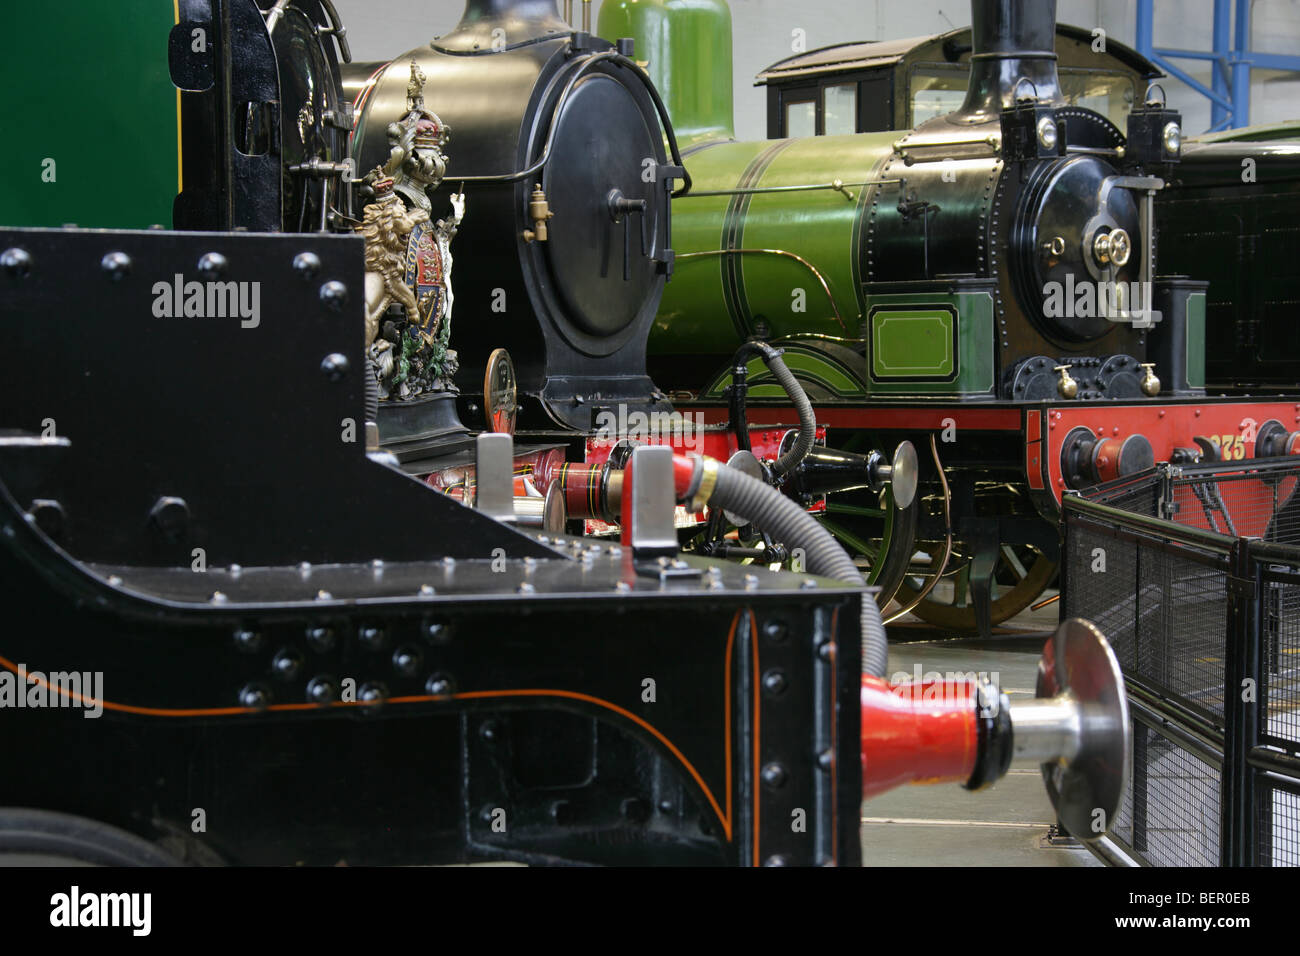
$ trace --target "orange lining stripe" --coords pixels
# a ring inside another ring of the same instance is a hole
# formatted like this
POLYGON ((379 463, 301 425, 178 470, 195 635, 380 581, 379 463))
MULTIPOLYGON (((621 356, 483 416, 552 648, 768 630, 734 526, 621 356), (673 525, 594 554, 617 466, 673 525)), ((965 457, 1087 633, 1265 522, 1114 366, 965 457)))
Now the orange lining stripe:
MULTIPOLYGON (((722 823, 727 840, 732 839, 731 734, 730 691, 731 655, 737 625, 742 612, 737 612, 730 627, 726 647, 724 741, 726 785, 726 809, 724 813, 713 792, 693 765, 669 738, 643 718, 609 701, 579 692, 555 689, 526 689, 464 692, 438 697, 430 695, 413 695, 389 698, 387 704, 421 703, 501 697, 556 697, 584 701, 607 709, 637 724, 663 743, 685 768, 700 787, 722 823)), ((376 705, 359 702, 336 701, 325 706, 309 703, 274 704, 260 711, 253 708, 237 707, 177 709, 145 707, 118 703, 106 700, 98 701, 64 688, 54 688, 46 680, 23 671, 23 678, 80 704, 97 703, 106 710, 144 716, 171 717, 210 717, 248 715, 264 712, 292 712, 376 705)), ((0 655, 0 666, 18 675, 19 666, 0 655)), ((756 633, 751 614, 751 629, 756 633)))

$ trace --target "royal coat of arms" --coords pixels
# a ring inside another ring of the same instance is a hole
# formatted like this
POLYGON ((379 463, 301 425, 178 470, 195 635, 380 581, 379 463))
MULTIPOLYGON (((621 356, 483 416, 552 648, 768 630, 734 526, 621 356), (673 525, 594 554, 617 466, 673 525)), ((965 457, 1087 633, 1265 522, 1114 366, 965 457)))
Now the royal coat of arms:
POLYGON ((448 127, 433 113, 424 108, 423 94, 424 74, 412 60, 406 115, 389 125, 390 159, 365 177, 363 195, 369 195, 360 229, 366 240, 366 345, 381 400, 409 400, 430 392, 456 391, 451 379, 458 367, 456 352, 448 347, 453 299, 451 284, 452 258, 450 244, 464 215, 464 192, 450 196, 451 216, 433 221, 429 192, 440 184, 446 168, 445 146, 451 136, 448 127), (395 305, 400 312, 388 312, 395 305))
POLYGON ((444 263, 445 259, 440 239, 430 222, 422 222, 413 229, 408 240, 405 279, 406 283, 414 289, 419 313, 416 322, 421 331, 430 336, 436 336, 447 308, 449 291, 446 284, 444 263))

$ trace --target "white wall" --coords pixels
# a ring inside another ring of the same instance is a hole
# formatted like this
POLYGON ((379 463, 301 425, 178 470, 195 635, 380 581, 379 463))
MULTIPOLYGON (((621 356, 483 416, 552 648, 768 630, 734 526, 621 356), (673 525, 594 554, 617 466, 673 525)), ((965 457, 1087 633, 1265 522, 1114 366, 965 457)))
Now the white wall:
MULTIPOLYGON (((968 24, 970 7, 965 0, 729 0, 733 11, 737 133, 742 139, 763 138, 766 128, 765 91, 753 87, 753 77, 768 65, 791 54, 795 29, 804 31, 808 49, 840 42, 928 35, 968 24)), ((336 0, 357 60, 386 60, 453 28, 464 9, 463 0, 336 0)), ((1211 0, 1156 0, 1155 42, 1158 46, 1209 50, 1212 43, 1211 0)), ((1300 0, 1253 0, 1252 47, 1265 52, 1300 54, 1300 0)), ((1090 29, 1101 26, 1109 36, 1133 45, 1137 0, 1058 0, 1059 20, 1090 29)), ((1251 120, 1256 123, 1300 118, 1300 75, 1255 71, 1252 86, 1251 120)), ((1188 133, 1206 130, 1210 120, 1210 102, 1175 79, 1165 83, 1171 104, 1183 111, 1188 133)), ((1181 60, 1177 63, 1208 86, 1211 72, 1203 61, 1181 60)), ((593 23, 598 13, 599 2, 593 4, 593 23)))

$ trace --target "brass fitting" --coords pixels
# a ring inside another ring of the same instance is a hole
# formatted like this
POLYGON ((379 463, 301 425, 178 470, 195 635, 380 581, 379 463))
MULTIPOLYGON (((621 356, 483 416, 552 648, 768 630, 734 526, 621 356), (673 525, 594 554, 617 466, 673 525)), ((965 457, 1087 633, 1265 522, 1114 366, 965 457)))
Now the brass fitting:
POLYGON ((529 216, 533 221, 534 229, 526 229, 523 234, 525 241, 530 243, 534 241, 543 242, 548 241, 548 230, 547 223, 549 219, 554 217, 554 212, 550 210, 548 201, 545 192, 538 184, 533 190, 529 207, 529 216))
POLYGON ((1069 365, 1061 365, 1053 368, 1060 376, 1057 387, 1058 392, 1063 398, 1072 399, 1076 397, 1078 393, 1078 382, 1069 375, 1068 370, 1073 366, 1069 365))
POLYGON ((685 503, 688 511, 696 512, 703 511, 712 497, 717 484, 719 462, 709 457, 699 456, 702 471, 700 483, 691 499, 685 503))
POLYGON ((1153 397, 1159 394, 1161 389, 1161 380, 1153 373, 1154 363, 1143 363, 1139 366, 1146 371, 1140 383, 1140 387, 1143 393, 1148 396, 1153 397))

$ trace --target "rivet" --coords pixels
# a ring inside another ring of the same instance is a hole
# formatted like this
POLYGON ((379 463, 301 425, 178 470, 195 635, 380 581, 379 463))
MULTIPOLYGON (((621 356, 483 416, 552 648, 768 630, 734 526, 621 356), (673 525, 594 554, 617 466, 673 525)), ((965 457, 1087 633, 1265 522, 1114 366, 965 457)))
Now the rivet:
POLYGON ((764 783, 773 788, 779 788, 783 786, 787 779, 787 774, 784 768, 778 763, 773 762, 766 765, 762 768, 761 776, 764 783))
POLYGON ((332 628, 325 626, 309 627, 306 632, 306 638, 311 649, 319 653, 329 652, 335 645, 335 634, 332 628))
POLYGON ((337 382, 342 380, 347 374, 350 364, 348 358, 340 353, 331 353, 322 360, 320 367, 321 371, 330 381, 337 382))
POLYGON ((819 658, 825 661, 829 661, 833 659, 835 651, 835 645, 833 641, 827 641, 818 646, 818 654, 819 658))
POLYGON ((26 278, 30 273, 33 262, 31 255, 25 250, 17 247, 5 250, 0 256, 0 266, 11 276, 15 278, 26 278))
POLYGON ((435 673, 428 678, 425 687, 427 693, 431 696, 437 697, 448 696, 454 693, 454 684, 450 677, 444 674, 439 673, 435 673))
POLYGON ((303 252, 294 257, 293 264, 293 269, 304 281, 313 278, 318 274, 321 267, 321 261, 318 255, 312 252, 303 252))
POLYGON ((129 273, 131 268, 131 260, 128 255, 120 251, 106 253, 101 260, 101 269, 108 274, 113 281, 119 281, 129 273))
POLYGON ((253 629, 241 628, 235 631, 233 637, 236 648, 241 651, 247 653, 255 653, 261 646, 261 634, 253 629))
POLYGON ((419 649, 408 646, 403 646, 394 651, 392 658, 394 669, 401 675, 405 677, 413 677, 419 671, 421 663, 421 655, 419 649))
POLYGON ((361 644, 369 650, 378 650, 382 648, 386 642, 386 634, 382 628, 374 626, 366 626, 359 631, 358 638, 361 644))
POLYGON ((818 765, 821 770, 826 771, 831 771, 833 764, 833 752, 829 748, 820 752, 818 756, 818 765))
POLYGON ((224 255, 214 252, 210 252, 203 255, 198 261, 197 270, 203 277, 209 280, 215 280, 224 275, 228 267, 228 261, 224 255))
POLYGON ((319 295, 323 304, 335 311, 341 311, 348 299, 348 291, 345 284, 337 280, 332 280, 322 284, 319 295))
POLYGON ((306 695, 309 702, 319 704, 327 704, 333 702, 337 697, 337 689, 333 681, 329 677, 318 676, 307 682, 306 695))
POLYGON ((184 536, 189 524, 189 510, 184 498, 165 496, 157 499, 150 512, 149 517, 155 527, 159 531, 170 541, 178 541, 184 536))
POLYGON ((363 711, 373 708, 377 708, 385 702, 388 696, 387 688, 382 682, 374 681, 369 681, 359 686, 357 693, 357 702, 363 705, 363 711))
POLYGON ((764 634, 768 639, 778 643, 783 641, 787 638, 789 631, 788 625, 784 621, 773 619, 766 622, 764 626, 764 634))
POLYGON ((298 651, 291 648, 284 648, 277 652, 272 662, 272 669, 276 677, 282 680, 293 680, 298 676, 302 663, 302 658, 298 651))
POLYGON ((778 696, 784 693, 788 686, 788 680, 784 672, 779 669, 773 669, 766 672, 763 677, 763 685, 765 690, 770 694, 774 696, 778 696))
POLYGON ((246 708, 261 710, 270 705, 271 695, 268 689, 259 684, 250 684, 244 686, 239 693, 239 699, 240 705, 246 708))

